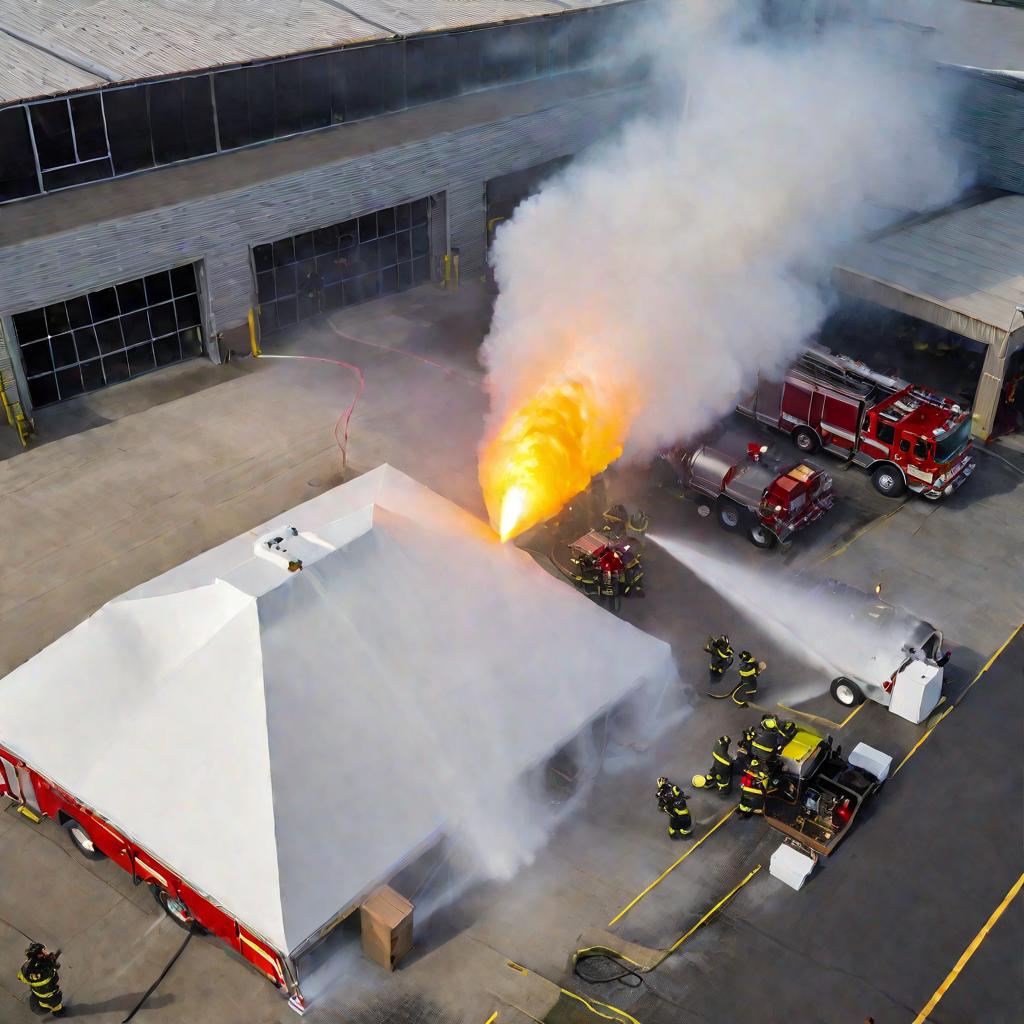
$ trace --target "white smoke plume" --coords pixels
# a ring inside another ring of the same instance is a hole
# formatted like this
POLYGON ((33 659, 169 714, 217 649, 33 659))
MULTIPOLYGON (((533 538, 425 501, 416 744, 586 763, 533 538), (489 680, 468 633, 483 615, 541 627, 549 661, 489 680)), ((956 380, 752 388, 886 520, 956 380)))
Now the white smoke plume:
POLYGON ((545 382, 582 378, 600 395, 625 387, 639 402, 624 440, 626 457, 648 456, 658 445, 690 438, 729 411, 759 373, 782 369, 808 341, 829 310, 828 274, 844 243, 908 211, 932 208, 955 197, 964 183, 947 127, 948 89, 929 65, 912 60, 893 33, 861 23, 785 37, 769 32, 747 13, 758 5, 717 1, 666 6, 641 36, 656 69, 657 97, 652 109, 576 162, 520 207, 498 234, 492 255, 499 292, 484 352, 492 406, 488 436, 545 382))

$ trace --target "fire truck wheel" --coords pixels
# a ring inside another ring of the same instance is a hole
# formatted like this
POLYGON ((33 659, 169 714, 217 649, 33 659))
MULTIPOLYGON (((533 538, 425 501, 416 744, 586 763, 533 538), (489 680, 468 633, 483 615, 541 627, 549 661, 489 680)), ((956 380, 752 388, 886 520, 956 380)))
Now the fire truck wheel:
POLYGON ((811 428, 805 426, 801 426, 794 429, 791 435, 792 440, 795 446, 802 452, 806 454, 812 454, 818 451, 821 445, 820 439, 815 431, 811 428))
POLYGON ((63 823, 63 827, 66 831, 74 846, 83 857, 90 860, 100 860, 105 859, 105 854, 97 848, 89 834, 81 824, 74 819, 70 818, 63 823))
POLYGON ((833 680, 830 689, 831 696, 840 704, 846 707, 855 707, 863 703, 865 698, 859 686, 851 680, 845 677, 839 677, 833 680))
POLYGON ((150 882, 151 890, 155 900, 173 922, 186 931, 195 931, 201 934, 206 931, 195 920, 188 906, 181 900, 171 895, 165 890, 150 882))
POLYGON ((730 531, 735 531, 740 527, 741 523, 742 515, 740 507, 737 503, 728 498, 723 496, 718 499, 717 504, 717 511, 718 521, 721 527, 730 531))
POLYGON ((897 498, 902 496, 906 490, 906 483, 901 470, 886 462, 874 469, 872 473, 872 481, 877 491, 886 497, 897 498))
POLYGON ((750 528, 748 535, 749 540, 757 547, 765 550, 773 548, 778 542, 777 536, 770 530, 762 524, 758 524, 750 528))

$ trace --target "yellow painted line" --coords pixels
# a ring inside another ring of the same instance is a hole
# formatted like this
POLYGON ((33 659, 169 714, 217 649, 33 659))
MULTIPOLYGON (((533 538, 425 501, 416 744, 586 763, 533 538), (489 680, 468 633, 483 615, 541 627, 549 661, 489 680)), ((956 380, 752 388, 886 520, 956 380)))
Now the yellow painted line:
POLYGON ((823 557, 817 564, 822 564, 842 554, 867 533, 889 520, 903 508, 906 503, 905 501, 882 516, 869 523, 856 532, 851 539, 841 546, 823 557))
POLYGON ((498 1020, 499 1015, 496 1010, 485 1022, 485 1024, 495 1024, 498 1020))
POLYGON ((735 805, 725 813, 707 833, 698 840, 679 858, 629 903, 608 923, 608 927, 615 925, 631 909, 689 856, 696 851, 705 840, 709 838, 720 827, 724 824, 737 809, 735 805))
POLYGON ((861 710, 865 707, 868 701, 864 700, 848 714, 838 726, 839 729, 844 728, 858 713, 861 710))
POLYGON ((976 951, 1012 901, 1020 892, 1024 884, 1024 874, 1021 874, 1006 896, 971 942, 947 976, 926 1005, 914 1020, 912 1024, 924 1024, 945 993, 955 981, 964 967, 976 951))
POLYGON ((753 870, 724 897, 708 911, 682 936, 669 948, 655 966, 658 966, 673 953, 690 937, 712 917, 723 905, 733 898, 738 891, 751 881, 754 876, 761 870, 762 865, 758 864, 753 870))
POLYGON ((1024 624, 1016 628, 1006 640, 989 659, 956 701, 947 708, 919 739, 893 772, 895 776, 917 751, 945 718, 960 705, 967 693, 993 665, 1011 643, 1024 628, 1024 624))

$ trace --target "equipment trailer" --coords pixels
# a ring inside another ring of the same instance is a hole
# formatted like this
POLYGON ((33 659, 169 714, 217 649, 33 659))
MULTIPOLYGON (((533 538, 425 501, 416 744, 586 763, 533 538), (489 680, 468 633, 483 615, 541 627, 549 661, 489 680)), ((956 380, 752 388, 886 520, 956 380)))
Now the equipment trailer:
POLYGON ((971 454, 970 413, 949 399, 927 389, 876 372, 861 362, 820 347, 808 350, 779 382, 759 378, 755 391, 737 406, 738 411, 764 424, 789 434, 797 448, 809 455, 821 448, 867 469, 876 489, 887 497, 899 497, 909 490, 933 501, 956 491, 974 471, 975 461, 971 454))

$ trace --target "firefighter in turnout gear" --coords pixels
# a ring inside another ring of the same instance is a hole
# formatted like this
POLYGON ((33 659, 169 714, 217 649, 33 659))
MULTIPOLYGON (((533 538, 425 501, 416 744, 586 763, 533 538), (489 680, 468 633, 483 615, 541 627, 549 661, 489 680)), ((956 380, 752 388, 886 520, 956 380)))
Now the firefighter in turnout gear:
POLYGON ((668 832, 671 839, 678 840, 688 837, 692 834, 692 820, 690 812, 687 806, 685 794, 665 777, 660 777, 658 781, 657 795, 659 810, 669 815, 668 832))
POLYGON ((602 531, 611 538, 616 540, 622 537, 626 528, 628 512, 623 504, 617 503, 606 509, 602 517, 602 531))
POLYGON ((796 732, 796 726, 794 722, 786 720, 779 720, 773 715, 767 714, 762 716, 761 721, 755 729, 752 744, 752 753, 764 761, 779 754, 796 732))
POLYGON ((631 514, 625 531, 627 539, 631 542, 634 550, 639 554, 643 554, 649 525, 649 516, 643 510, 637 509, 631 514))
MULTIPOLYGON (((717 637, 709 636, 703 650, 710 655, 709 676, 709 685, 713 685, 721 679, 733 662, 734 652, 727 635, 723 633, 717 637)), ((709 693, 708 696, 723 697, 727 694, 717 694, 709 693)))
POLYGON ((757 679, 765 664, 757 662, 753 655, 748 651, 741 651, 739 658, 739 668, 740 684, 733 690, 731 695, 734 703, 741 707, 745 707, 747 703, 756 699, 758 686, 757 679))
POLYGON ((763 814, 764 810, 768 781, 767 773, 763 770, 762 762, 755 756, 750 758, 745 771, 741 776, 741 794, 738 809, 739 815, 744 818, 748 818, 753 814, 763 814))
POLYGON ((710 789, 715 788, 720 795, 726 795, 730 793, 732 784, 733 762, 729 754, 731 740, 729 736, 723 735, 717 741, 712 752, 712 765, 705 775, 695 775, 692 780, 693 787, 710 789))
POLYGON ((59 961, 59 951, 53 954, 40 943, 32 943, 26 950, 26 960, 18 974, 18 980, 30 986, 32 1007, 48 1013, 54 1017, 61 1017, 65 1015, 58 971, 59 961))

